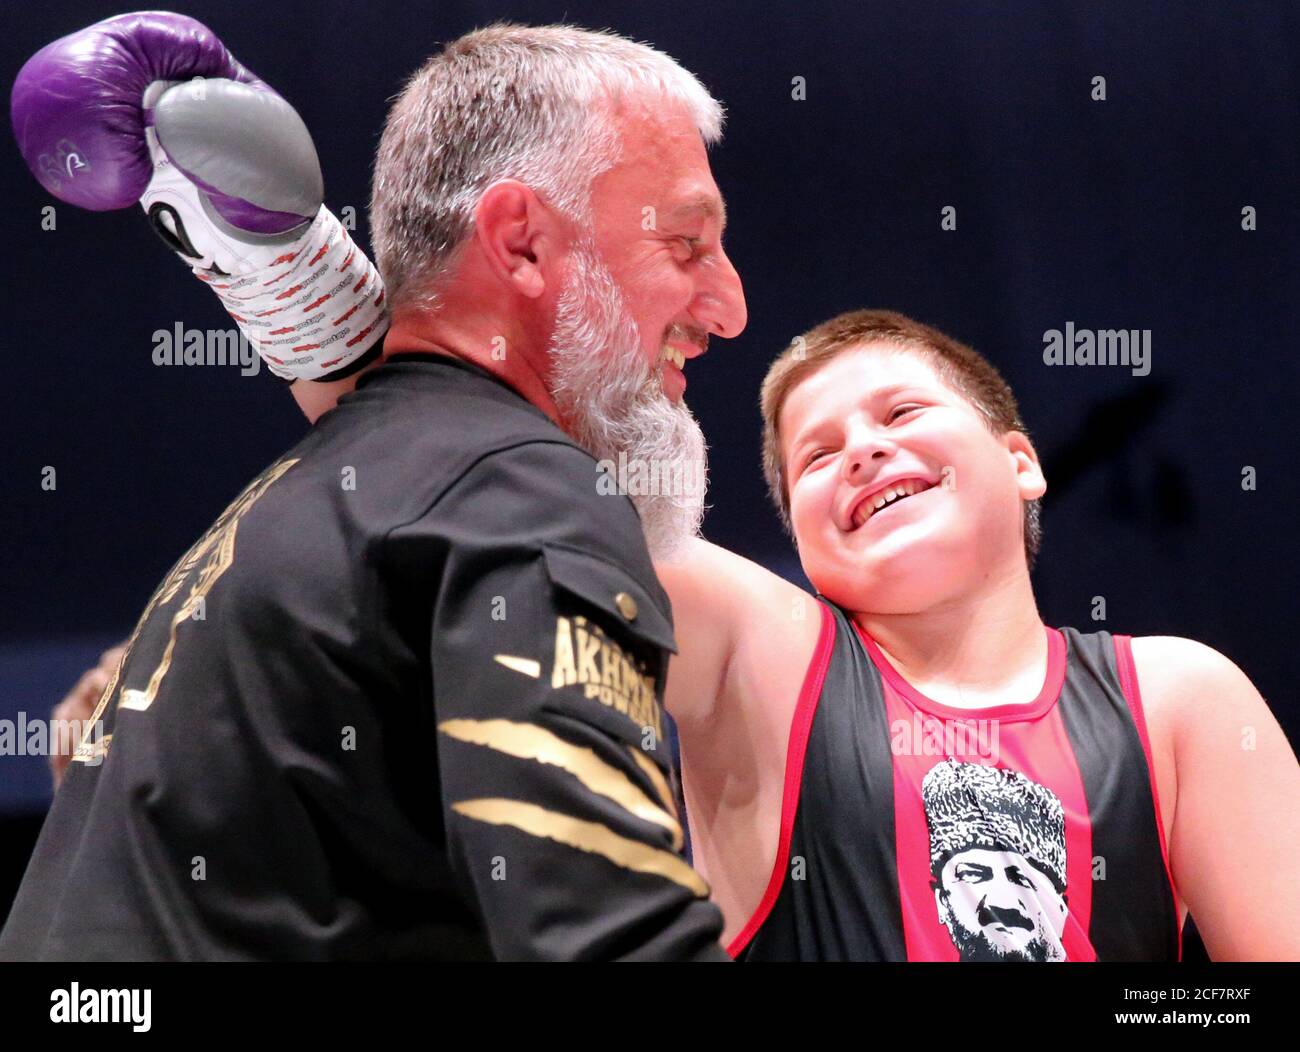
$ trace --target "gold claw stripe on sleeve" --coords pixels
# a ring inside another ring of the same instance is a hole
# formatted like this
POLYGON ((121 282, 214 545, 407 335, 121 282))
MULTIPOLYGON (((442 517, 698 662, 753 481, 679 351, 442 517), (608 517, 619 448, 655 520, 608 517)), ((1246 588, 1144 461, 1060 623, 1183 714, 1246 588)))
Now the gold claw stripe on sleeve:
POLYGON ((628 745, 628 752, 654 787, 665 807, 675 819, 679 818, 673 795, 666 780, 657 765, 642 753, 628 745))
POLYGON ((452 810, 469 818, 496 825, 510 826, 534 836, 548 838, 571 847, 601 856, 626 869, 666 878, 688 889, 697 897, 706 898, 709 891, 707 884, 682 858, 667 851, 618 835, 605 826, 556 812, 522 801, 499 798, 482 798, 453 803, 452 810))
MULTIPOLYGON (((478 720, 454 719, 439 724, 439 731, 455 739, 487 747, 514 757, 533 760, 562 768, 593 792, 614 801, 636 817, 664 828, 672 835, 674 851, 683 847, 683 834, 679 822, 650 798, 621 771, 599 758, 593 750, 573 745, 543 727, 501 719, 478 720)), ((670 799, 665 785, 660 794, 670 799)))

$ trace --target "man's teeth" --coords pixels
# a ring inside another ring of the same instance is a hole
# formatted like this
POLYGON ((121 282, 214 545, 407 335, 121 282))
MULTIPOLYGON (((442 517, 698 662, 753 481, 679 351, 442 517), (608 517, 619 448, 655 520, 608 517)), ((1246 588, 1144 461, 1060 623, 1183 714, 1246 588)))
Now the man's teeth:
POLYGON ((894 485, 875 495, 871 500, 863 502, 855 511, 853 517, 853 526, 860 526, 878 510, 900 497, 913 495, 918 492, 931 488, 931 484, 918 479, 908 479, 894 485))
POLYGON ((680 370, 684 367, 685 357, 684 353, 665 345, 661 349, 661 360, 671 362, 680 370))

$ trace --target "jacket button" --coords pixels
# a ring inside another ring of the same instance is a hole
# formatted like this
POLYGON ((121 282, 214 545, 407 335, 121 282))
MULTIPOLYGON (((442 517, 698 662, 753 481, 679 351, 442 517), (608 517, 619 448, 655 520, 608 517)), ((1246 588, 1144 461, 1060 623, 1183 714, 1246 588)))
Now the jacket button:
POLYGON ((635 600, 628 592, 618 592, 614 598, 615 604, 622 616, 629 621, 633 621, 637 618, 638 610, 637 605, 635 600))

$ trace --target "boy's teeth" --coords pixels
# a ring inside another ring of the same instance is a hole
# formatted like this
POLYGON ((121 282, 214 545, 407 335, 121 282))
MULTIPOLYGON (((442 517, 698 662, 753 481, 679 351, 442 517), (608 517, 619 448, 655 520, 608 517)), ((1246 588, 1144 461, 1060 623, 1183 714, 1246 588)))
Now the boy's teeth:
POLYGON ((661 360, 672 362, 679 370, 684 368, 685 354, 666 345, 661 348, 661 360))
POLYGON ((865 503, 861 505, 855 514, 855 525, 861 525, 877 511, 894 499, 900 496, 909 496, 929 487, 919 480, 911 479, 892 486, 876 495, 869 504, 865 503))

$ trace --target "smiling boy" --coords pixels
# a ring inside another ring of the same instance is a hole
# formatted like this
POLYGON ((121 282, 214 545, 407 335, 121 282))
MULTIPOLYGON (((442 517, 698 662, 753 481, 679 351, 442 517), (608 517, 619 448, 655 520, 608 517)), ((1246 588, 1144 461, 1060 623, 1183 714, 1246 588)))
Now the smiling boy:
POLYGON ((1300 904, 1288 888, 1300 858, 1300 769, 1277 722, 1245 675, 1223 655, 1193 640, 1052 629, 1040 620, 1028 574, 1039 543, 1037 503, 1047 484, 1009 387, 981 355, 931 328, 887 311, 856 311, 820 324, 776 360, 763 386, 765 474, 819 600, 748 561, 700 540, 658 572, 672 599, 680 653, 672 660, 667 699, 681 734, 683 778, 697 865, 724 911, 729 952, 746 960, 1176 960, 1189 907, 1213 959, 1296 959, 1300 954, 1300 904), (952 747, 965 736, 900 733, 924 724, 949 730, 979 722, 994 727, 992 756, 952 747))

